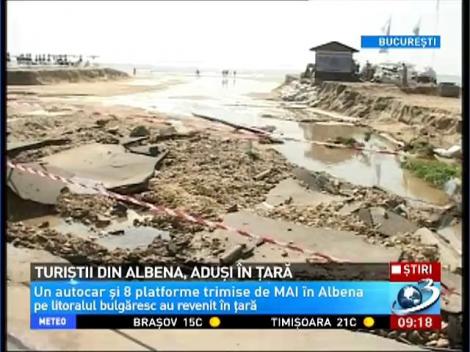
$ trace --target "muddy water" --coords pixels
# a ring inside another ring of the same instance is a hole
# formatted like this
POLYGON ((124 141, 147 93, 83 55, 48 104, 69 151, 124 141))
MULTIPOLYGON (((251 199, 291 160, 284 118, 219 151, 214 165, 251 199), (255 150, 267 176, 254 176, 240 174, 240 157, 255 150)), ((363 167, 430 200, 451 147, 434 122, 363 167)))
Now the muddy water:
MULTIPOLYGON (((292 141, 277 147, 289 160, 308 169, 325 171, 333 175, 344 179, 352 183, 365 186, 379 186, 400 195, 438 204, 445 204, 448 200, 447 194, 441 190, 435 188, 401 168, 399 157, 394 155, 370 152, 358 151, 350 149, 334 149, 319 145, 292 141)), ((390 148, 388 140, 372 133, 369 140, 365 141, 367 129, 345 124, 330 124, 314 123, 312 124, 300 124, 306 141, 320 141, 325 142, 340 136, 346 138, 352 138, 365 143, 365 147, 372 150, 390 148)))
MULTIPOLYGON (((276 127, 275 135, 287 139, 285 143, 276 147, 289 161, 313 171, 324 171, 355 184, 366 186, 380 186, 399 195, 438 204, 446 203, 448 198, 445 192, 432 187, 400 167, 400 162, 396 156, 376 153, 358 152, 353 150, 333 149, 313 144, 309 141, 320 141, 324 142, 339 136, 364 141, 367 129, 346 124, 300 123, 281 119, 292 116, 295 112, 281 108, 277 102, 252 98, 258 95, 268 93, 281 83, 279 82, 246 78, 229 79, 224 81, 217 77, 182 77, 179 85, 171 85, 162 90, 105 98, 104 104, 123 104, 153 110, 184 117, 196 113, 215 117, 244 125, 260 127, 270 125, 276 127)), ((366 147, 377 148, 390 147, 385 139, 372 134, 370 140, 366 143, 366 147)))
POLYGON ((64 234, 69 233, 75 236, 81 237, 85 239, 91 239, 111 250, 118 248, 123 248, 134 249, 138 247, 145 247, 151 243, 156 237, 160 237, 166 239, 170 238, 168 232, 159 230, 153 227, 147 226, 134 226, 134 219, 143 220, 144 217, 133 211, 129 210, 126 218, 112 222, 109 226, 99 229, 77 222, 67 221, 57 215, 51 215, 33 218, 23 222, 28 225, 39 225, 45 222, 49 222, 49 228, 53 229, 64 234))

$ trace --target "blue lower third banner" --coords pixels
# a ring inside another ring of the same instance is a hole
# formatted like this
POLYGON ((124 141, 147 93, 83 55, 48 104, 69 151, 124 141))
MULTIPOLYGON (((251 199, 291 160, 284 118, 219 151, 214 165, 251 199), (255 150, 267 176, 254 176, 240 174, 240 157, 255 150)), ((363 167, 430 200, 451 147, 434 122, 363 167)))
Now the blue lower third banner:
POLYGON ((441 39, 439 35, 382 35, 378 36, 361 36, 361 48, 391 49, 435 49, 441 47, 441 39))
POLYGON ((440 284, 431 282, 421 283, 411 283, 380 281, 369 282, 327 281, 241 281, 237 282, 203 281, 37 281, 31 283, 31 328, 75 328, 75 315, 159 315, 163 316, 204 315, 355 315, 426 314, 440 314, 440 284))

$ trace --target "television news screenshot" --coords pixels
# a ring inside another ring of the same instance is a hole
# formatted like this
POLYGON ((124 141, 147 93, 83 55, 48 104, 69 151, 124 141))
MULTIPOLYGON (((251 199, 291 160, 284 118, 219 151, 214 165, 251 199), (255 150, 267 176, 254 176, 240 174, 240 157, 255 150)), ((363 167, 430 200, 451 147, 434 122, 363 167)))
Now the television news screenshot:
POLYGON ((4 45, 2 58, 4 191, 3 274, 3 349, 7 351, 415 351, 456 352, 468 349, 468 277, 467 206, 468 32, 468 2, 460 0, 147 1, 8 1, 1 2, 4 45))

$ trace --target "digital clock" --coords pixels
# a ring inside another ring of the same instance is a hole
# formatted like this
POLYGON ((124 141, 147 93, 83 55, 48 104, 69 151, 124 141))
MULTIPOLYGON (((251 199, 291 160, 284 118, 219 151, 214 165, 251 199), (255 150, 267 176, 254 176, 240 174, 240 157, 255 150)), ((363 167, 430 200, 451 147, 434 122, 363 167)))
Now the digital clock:
POLYGON ((390 325, 391 329, 400 330, 430 330, 441 329, 441 315, 408 315, 402 316, 392 315, 390 318, 390 325))

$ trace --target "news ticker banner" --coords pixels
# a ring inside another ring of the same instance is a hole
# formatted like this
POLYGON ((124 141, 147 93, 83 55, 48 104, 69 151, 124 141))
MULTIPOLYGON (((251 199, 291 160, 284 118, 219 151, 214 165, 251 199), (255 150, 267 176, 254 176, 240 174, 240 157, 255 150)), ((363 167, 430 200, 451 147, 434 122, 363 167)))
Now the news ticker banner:
MULTIPOLYGON (((321 277, 327 273, 341 272, 337 267, 328 271, 323 265, 305 275, 305 265, 265 264, 238 265, 229 267, 197 265, 193 267, 167 266, 84 266, 40 264, 31 265, 31 329, 144 328, 229 328, 245 329, 254 328, 361 328, 440 329, 440 265, 436 263, 393 263, 389 265, 372 266, 373 276, 380 280, 368 281, 312 280, 313 271, 321 277), (388 280, 379 279, 384 267, 388 272, 388 280)), ((342 265, 342 277, 346 276, 343 271, 348 267, 342 265)))
POLYGON ((361 48, 386 49, 436 49, 441 47, 441 37, 438 35, 377 35, 369 36, 365 35, 361 37, 361 48))

